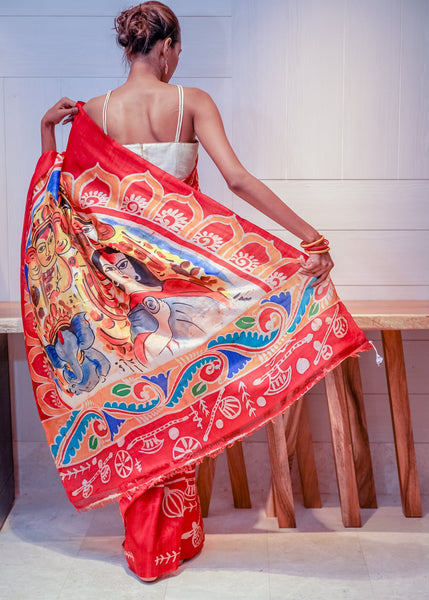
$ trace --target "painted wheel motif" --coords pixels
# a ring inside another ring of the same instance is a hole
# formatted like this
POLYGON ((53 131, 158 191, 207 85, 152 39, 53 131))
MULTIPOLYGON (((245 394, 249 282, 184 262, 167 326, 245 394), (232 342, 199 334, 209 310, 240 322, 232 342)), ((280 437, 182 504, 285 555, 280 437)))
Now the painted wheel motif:
POLYGON ((121 478, 125 478, 129 476, 133 469, 133 462, 131 456, 126 450, 121 450, 117 452, 115 459, 115 469, 117 473, 121 478))
POLYGON ((196 451, 201 448, 201 444, 196 438, 186 436, 179 439, 176 443, 173 449, 173 459, 178 460, 182 458, 186 455, 196 451))

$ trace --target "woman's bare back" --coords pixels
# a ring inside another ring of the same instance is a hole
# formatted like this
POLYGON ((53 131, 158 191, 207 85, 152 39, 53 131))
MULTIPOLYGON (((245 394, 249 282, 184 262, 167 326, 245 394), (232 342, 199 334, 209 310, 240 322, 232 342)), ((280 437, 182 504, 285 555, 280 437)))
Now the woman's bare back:
MULTIPOLYGON (((149 82, 137 84, 128 82, 112 91, 107 108, 107 134, 123 145, 141 143, 166 142, 174 141, 176 132, 179 109, 179 95, 177 86, 159 82, 155 83, 149 82)), ((180 138, 180 142, 192 142, 196 139, 193 126, 192 112, 187 105, 187 96, 192 95, 184 88, 184 112, 182 129, 180 138)), ((104 95, 89 100, 84 107, 85 112, 102 128, 103 124, 103 108, 106 96, 104 95)))

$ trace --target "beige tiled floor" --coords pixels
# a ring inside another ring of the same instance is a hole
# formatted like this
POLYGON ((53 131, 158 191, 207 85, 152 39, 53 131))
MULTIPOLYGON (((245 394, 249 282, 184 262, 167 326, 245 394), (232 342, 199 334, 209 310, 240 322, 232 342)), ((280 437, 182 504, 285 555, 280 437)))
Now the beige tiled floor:
POLYGON ((109 505, 96 511, 78 514, 68 502, 54 471, 45 469, 44 475, 36 467, 39 455, 34 450, 21 455, 21 490, 14 507, 0 534, 0 600, 62 600, 75 599, 132 600, 136 598, 148 600, 283 600, 366 599, 388 600, 400 599, 427 600, 429 593, 429 497, 423 497, 424 518, 420 519, 404 519, 397 497, 380 497, 378 510, 362 510, 363 527, 359 529, 344 529, 336 496, 323 498, 324 508, 316 510, 303 509, 298 498, 296 505, 298 528, 294 530, 279 530, 276 521, 265 517, 263 507, 266 494, 262 488, 251 495, 255 508, 248 510, 234 510, 227 485, 215 486, 210 515, 206 522, 206 546, 199 556, 182 566, 176 575, 152 584, 143 584, 128 571, 122 551, 122 524, 117 505, 109 505))

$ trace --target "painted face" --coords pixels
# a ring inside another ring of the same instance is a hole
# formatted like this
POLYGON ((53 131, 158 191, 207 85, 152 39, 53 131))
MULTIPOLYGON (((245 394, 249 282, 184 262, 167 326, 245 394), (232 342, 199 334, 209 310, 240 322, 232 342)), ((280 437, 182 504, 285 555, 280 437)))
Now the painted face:
POLYGON ((131 280, 136 280, 138 276, 134 268, 124 253, 116 253, 108 255, 109 259, 107 261, 103 255, 101 261, 103 271, 110 279, 117 280, 124 282, 131 280))
POLYGON ((54 233, 51 227, 47 227, 47 228, 40 238, 37 240, 36 247, 37 256, 40 263, 44 268, 49 268, 54 263, 56 255, 55 248, 55 238, 54 233))

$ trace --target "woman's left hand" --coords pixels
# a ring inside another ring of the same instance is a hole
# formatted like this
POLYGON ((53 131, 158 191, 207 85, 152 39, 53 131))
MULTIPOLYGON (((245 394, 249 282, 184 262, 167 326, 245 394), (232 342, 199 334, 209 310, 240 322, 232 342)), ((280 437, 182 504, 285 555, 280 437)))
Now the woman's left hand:
POLYGON ((312 285, 313 288, 327 279, 334 265, 331 257, 329 253, 325 253, 323 254, 311 254, 301 268, 299 273, 312 277, 316 277, 317 279, 312 285))

